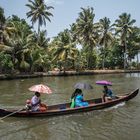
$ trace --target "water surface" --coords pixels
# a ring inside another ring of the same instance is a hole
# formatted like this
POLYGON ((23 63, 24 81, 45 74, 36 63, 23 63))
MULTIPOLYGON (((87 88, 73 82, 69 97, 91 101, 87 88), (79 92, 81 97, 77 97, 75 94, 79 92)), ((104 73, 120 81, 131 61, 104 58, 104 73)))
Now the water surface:
MULTIPOLYGON (((2 122, 0 122, 0 139, 3 140, 66 140, 127 140, 139 140, 140 134, 140 94, 137 97, 130 101, 111 108, 100 111, 95 111, 70 115, 54 117, 50 118, 21 118, 11 117, 7 118, 2 122)), ((140 88, 140 73, 135 73, 133 74, 114 74, 100 75, 80 76, 58 77, 50 77, 27 79, 21 79, 6 81, 0 81, 0 108, 22 108, 25 103, 26 99, 30 99, 32 97, 33 93, 27 90, 29 87, 35 84, 39 84, 41 83, 46 84, 53 90, 53 94, 49 95, 44 94, 41 98, 44 103, 48 104, 54 104, 66 102, 70 101, 70 97, 74 89, 73 87, 75 83, 80 82, 87 82, 94 86, 93 90, 84 90, 84 98, 87 99, 94 98, 102 96, 103 87, 95 84, 96 80, 110 80, 113 84, 112 89, 116 94, 120 94, 127 93, 137 88, 140 88)))

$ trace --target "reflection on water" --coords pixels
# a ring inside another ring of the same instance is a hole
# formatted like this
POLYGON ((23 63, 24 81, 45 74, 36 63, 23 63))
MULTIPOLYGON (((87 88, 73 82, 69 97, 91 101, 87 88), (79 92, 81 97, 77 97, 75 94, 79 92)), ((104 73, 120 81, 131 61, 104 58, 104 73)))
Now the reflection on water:
MULTIPOLYGON (((18 118, 10 117, 5 119, 0 125, 0 136, 1 140, 41 140, 79 140, 117 140, 139 140, 140 134, 139 132, 140 128, 140 97, 139 95, 134 99, 127 103, 118 105, 112 108, 99 111, 93 111, 85 113, 81 113, 70 115, 48 118, 18 118)), ((103 75, 81 76, 59 77, 49 77, 29 79, 5 81, 0 81, 0 96, 1 94, 0 104, 1 108, 9 107, 14 108, 23 107, 27 98, 32 98, 30 97, 34 94, 27 89, 32 85, 41 83, 46 84, 53 90, 53 94, 49 95, 42 95, 42 99, 45 103, 50 104, 54 104, 69 101, 71 95, 74 90, 73 85, 78 82, 87 82, 94 86, 94 90, 84 90, 84 96, 86 99, 98 97, 102 96, 102 86, 95 85, 96 80, 108 80, 113 83, 112 90, 117 94, 121 94, 130 92, 136 88, 140 88, 140 83, 139 74, 135 73, 136 74, 120 74, 112 75, 114 74, 103 75)))
POLYGON ((140 77, 140 73, 128 73, 127 72, 126 77, 134 77, 139 78, 140 77))

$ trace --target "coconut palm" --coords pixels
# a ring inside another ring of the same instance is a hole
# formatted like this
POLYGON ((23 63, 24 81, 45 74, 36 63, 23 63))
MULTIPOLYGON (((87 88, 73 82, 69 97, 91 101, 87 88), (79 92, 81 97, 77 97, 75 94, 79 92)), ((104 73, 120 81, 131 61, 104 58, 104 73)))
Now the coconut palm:
POLYGON ((131 15, 126 13, 122 13, 119 17, 120 18, 116 20, 114 25, 116 28, 116 34, 118 34, 120 38, 120 42, 122 42, 119 44, 123 47, 124 55, 124 69, 126 68, 127 62, 126 54, 127 50, 127 40, 129 36, 132 31, 132 28, 133 24, 137 21, 133 19, 131 21, 131 15))
POLYGON ((93 48, 96 47, 98 40, 98 34, 97 30, 99 26, 99 24, 95 23, 94 24, 94 19, 95 15, 93 11, 93 8, 89 8, 89 6, 87 9, 83 8, 81 8, 82 10, 83 11, 79 13, 79 17, 76 21, 75 31, 75 35, 77 35, 78 39, 83 46, 87 48, 86 51, 87 49, 87 56, 88 68, 92 68, 92 60, 93 48))
POLYGON ((49 56, 48 56, 46 47, 48 46, 48 39, 46 39, 44 35, 45 31, 44 31, 39 34, 42 36, 39 36, 39 39, 37 43, 36 33, 33 33, 28 36, 28 38, 25 51, 25 55, 28 55, 28 61, 30 65, 31 69, 31 72, 38 71, 38 70, 43 71, 48 70, 50 66, 49 56))
POLYGON ((30 8, 30 11, 26 13, 27 17, 32 19, 31 20, 31 21, 33 25, 38 21, 38 36, 40 33, 40 27, 43 25, 47 26, 46 25, 46 20, 50 21, 51 22, 50 18, 49 17, 54 15, 48 11, 51 9, 53 9, 53 8, 52 6, 48 6, 46 5, 44 0, 28 0, 29 2, 30 3, 25 5, 30 8))
POLYGON ((57 60, 58 62, 62 62, 64 67, 64 71, 65 73, 66 66, 69 61, 72 61, 74 64, 75 57, 76 59, 76 55, 78 52, 77 48, 76 50, 76 46, 75 42, 72 42, 72 39, 69 31, 68 30, 64 30, 64 32, 59 33, 57 37, 55 38, 53 46, 54 51, 53 54, 54 57, 53 60, 57 60))
POLYGON ((0 44, 5 44, 5 41, 6 43, 16 30, 15 29, 13 26, 9 25, 9 20, 5 18, 4 14, 4 10, 0 7, 0 44))
POLYGON ((4 11, 0 6, 0 44, 3 43, 3 35, 2 37, 3 27, 4 25, 6 20, 4 15, 4 11))
POLYGON ((101 26, 101 31, 100 29, 101 33, 99 41, 99 45, 103 46, 102 47, 103 54, 102 63, 102 69, 104 69, 105 57, 105 52, 107 47, 109 47, 109 46, 113 40, 113 35, 111 31, 111 28, 110 23, 111 23, 109 19, 109 18, 106 17, 102 19, 101 18, 99 22, 101 26))
POLYGON ((128 44, 128 48, 127 46, 128 52, 128 58, 130 61, 135 58, 136 54, 137 56, 137 67, 138 65, 139 59, 138 54, 139 56, 140 46, 140 28, 136 27, 135 26, 132 30, 132 32, 129 37, 128 44))
POLYGON ((38 45, 43 48, 47 48, 48 46, 48 42, 51 40, 48 38, 46 38, 47 31, 45 30, 41 31, 38 37, 36 33, 35 36, 35 40, 38 40, 38 45))
POLYGON ((11 48, 11 54, 14 66, 16 66, 17 69, 20 69, 20 63, 23 62, 24 58, 24 52, 27 48, 26 49, 28 37, 32 32, 31 31, 31 27, 27 24, 25 20, 21 19, 16 16, 11 16, 13 17, 8 20, 8 25, 13 27, 14 29, 15 27, 15 31, 14 34, 10 38, 7 43, 8 43, 8 44, 11 48))
POLYGON ((3 53, 5 52, 0 52, 0 72, 6 73, 10 73, 14 68, 14 66, 11 60, 11 55, 9 54, 3 53))

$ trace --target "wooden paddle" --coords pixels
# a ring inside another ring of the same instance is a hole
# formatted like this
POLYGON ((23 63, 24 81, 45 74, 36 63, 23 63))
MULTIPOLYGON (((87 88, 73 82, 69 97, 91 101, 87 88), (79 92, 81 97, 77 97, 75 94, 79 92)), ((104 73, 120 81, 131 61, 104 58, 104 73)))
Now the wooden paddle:
POLYGON ((9 114, 1 118, 0 119, 1 120, 2 120, 10 116, 12 116, 12 115, 24 110, 25 110, 25 108, 21 108, 23 109, 20 109, 9 114))

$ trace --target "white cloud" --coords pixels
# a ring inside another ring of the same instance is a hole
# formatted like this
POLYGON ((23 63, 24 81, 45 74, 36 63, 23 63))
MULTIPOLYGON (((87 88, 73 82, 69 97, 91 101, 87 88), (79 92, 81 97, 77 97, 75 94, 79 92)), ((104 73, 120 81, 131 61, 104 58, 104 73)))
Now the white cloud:
POLYGON ((51 4, 62 5, 64 2, 61 0, 45 0, 46 5, 47 4, 51 4))

